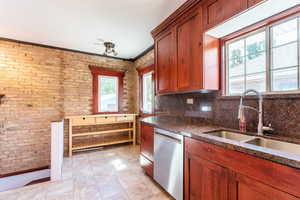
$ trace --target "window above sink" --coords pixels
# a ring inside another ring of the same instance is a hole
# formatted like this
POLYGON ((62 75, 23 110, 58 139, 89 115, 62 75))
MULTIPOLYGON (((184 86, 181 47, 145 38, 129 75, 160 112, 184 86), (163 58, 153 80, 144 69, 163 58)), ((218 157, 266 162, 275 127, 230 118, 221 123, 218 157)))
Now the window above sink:
POLYGON ((300 42, 299 38, 300 32, 300 16, 298 13, 297 15, 287 18, 236 38, 225 42, 224 56, 224 60, 226 67, 226 95, 239 95, 249 89, 254 89, 260 92, 267 93, 276 93, 288 91, 298 91, 300 87, 299 65, 300 61, 299 53, 300 42))
POLYGON ((265 94, 300 93, 300 5, 298 0, 288 0, 284 2, 275 0, 268 0, 250 9, 214 28, 204 33, 215 37, 220 38, 222 57, 221 61, 222 65, 222 86, 223 96, 239 96, 248 89, 254 89, 265 94))

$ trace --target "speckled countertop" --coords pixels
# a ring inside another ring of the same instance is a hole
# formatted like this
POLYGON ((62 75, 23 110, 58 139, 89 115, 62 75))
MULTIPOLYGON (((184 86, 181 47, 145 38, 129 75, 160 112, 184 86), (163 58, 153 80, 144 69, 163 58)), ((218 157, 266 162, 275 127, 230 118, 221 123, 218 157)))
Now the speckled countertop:
MULTIPOLYGON (((191 120, 186 120, 183 118, 174 117, 166 116, 154 116, 141 119, 142 122, 152 125, 155 127, 170 131, 179 134, 209 143, 224 147, 225 148, 233 150, 251 155, 268 160, 292 167, 300 169, 300 151, 298 155, 279 151, 271 149, 253 145, 243 142, 239 142, 215 136, 208 135, 207 132, 218 130, 222 130, 237 131, 214 125, 209 122, 203 121, 192 122, 191 120)), ((287 138, 274 136, 264 136, 264 138, 273 139, 281 141, 290 142, 300 144, 300 139, 287 138)), ((256 137, 254 133, 246 133, 251 136, 256 137)))

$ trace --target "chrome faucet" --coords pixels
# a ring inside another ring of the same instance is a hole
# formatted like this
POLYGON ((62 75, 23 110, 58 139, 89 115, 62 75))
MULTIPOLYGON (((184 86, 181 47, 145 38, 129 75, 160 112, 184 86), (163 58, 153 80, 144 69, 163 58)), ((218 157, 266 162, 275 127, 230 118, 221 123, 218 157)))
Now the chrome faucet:
POLYGON ((263 98, 261 93, 253 89, 248 89, 250 90, 246 90, 241 96, 240 102, 239 109, 238 119, 244 118, 244 109, 250 109, 255 111, 258 112, 259 116, 258 129, 258 135, 263 135, 264 126, 263 125, 263 98), (244 106, 243 103, 243 98, 249 93, 255 93, 259 98, 259 107, 258 111, 257 109, 250 106, 244 106))

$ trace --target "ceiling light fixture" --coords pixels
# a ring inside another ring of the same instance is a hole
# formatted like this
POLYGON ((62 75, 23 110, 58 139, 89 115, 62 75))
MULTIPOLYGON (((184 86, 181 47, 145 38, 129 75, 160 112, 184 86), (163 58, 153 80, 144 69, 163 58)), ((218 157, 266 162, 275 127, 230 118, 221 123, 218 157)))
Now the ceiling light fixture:
POLYGON ((99 43, 94 43, 97 45, 104 45, 105 49, 104 53, 102 54, 106 56, 110 55, 117 56, 118 54, 115 49, 115 45, 116 46, 113 42, 105 41, 102 39, 98 39, 99 43))

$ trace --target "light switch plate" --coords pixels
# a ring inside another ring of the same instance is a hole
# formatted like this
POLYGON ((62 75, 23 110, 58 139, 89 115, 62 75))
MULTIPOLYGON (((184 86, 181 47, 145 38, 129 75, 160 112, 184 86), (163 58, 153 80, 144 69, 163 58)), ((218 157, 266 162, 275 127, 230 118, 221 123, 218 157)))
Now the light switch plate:
POLYGON ((194 104, 193 98, 188 98, 186 101, 187 104, 194 104))

